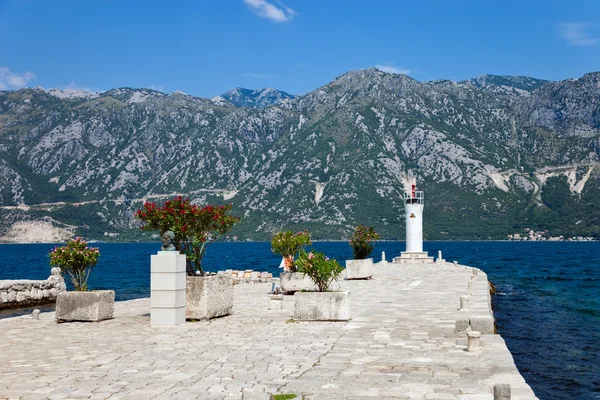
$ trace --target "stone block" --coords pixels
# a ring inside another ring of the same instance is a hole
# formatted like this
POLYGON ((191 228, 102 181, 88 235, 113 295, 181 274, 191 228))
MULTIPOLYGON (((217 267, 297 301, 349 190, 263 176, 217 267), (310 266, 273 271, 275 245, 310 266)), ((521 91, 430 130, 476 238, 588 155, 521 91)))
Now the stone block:
POLYGON ((155 290, 151 292, 151 307, 164 308, 174 308, 185 307, 186 303, 186 290, 164 291, 155 290))
POLYGON ((464 332, 469 328, 469 320, 467 319, 460 319, 462 320, 457 320, 455 323, 455 333, 464 332))
POLYGON ((245 271, 244 274, 244 276, 242 277, 246 278, 250 278, 252 273, 253 272, 247 271, 245 271))
POLYGON ((56 308, 56 317, 57 321, 99 321, 113 318, 115 292, 112 290, 102 290, 100 291, 78 292, 77 291, 69 292, 61 292, 57 295, 56 308))
POLYGON ((186 272, 186 257, 178 252, 174 251, 159 251, 157 255, 151 255, 151 273, 173 273, 186 272))
POLYGON ((172 327, 180 325, 185 322, 186 314, 186 307, 172 308, 153 308, 151 314, 151 327, 172 327))
POLYGON ((186 303, 186 318, 190 319, 205 320, 230 314, 233 307, 233 285, 231 277, 227 275, 202 276, 193 277, 187 276, 186 303))
POLYGON ((350 291, 337 291, 335 292, 296 292, 294 296, 295 303, 294 312, 294 319, 300 321, 346 321, 351 318, 350 295, 350 291))
POLYGON ((347 260, 346 263, 345 274, 346 272, 346 279, 350 280, 353 279, 370 279, 373 275, 373 258, 357 260, 347 260))
POLYGON ((237 278, 244 278, 245 272, 243 271, 239 271, 237 274, 237 278))
POLYGON ((481 332, 483 334, 495 334, 494 323, 494 319, 490 316, 476 316, 470 318, 470 325, 473 330, 481 332))
POLYGON ((493 388, 493 390, 494 400, 511 400, 511 386, 508 384, 495 384, 493 388))
POLYGON ((297 272, 282 272, 280 275, 280 287, 283 292, 288 293, 292 293, 304 290, 309 291, 316 291, 318 288, 308 276, 304 274, 297 272))
POLYGON ((151 273, 151 290, 168 291, 185 290, 185 284, 186 272, 178 272, 176 273, 151 273))
POLYGON ((267 279, 269 278, 269 273, 267 272, 261 272, 260 274, 260 278, 267 279))

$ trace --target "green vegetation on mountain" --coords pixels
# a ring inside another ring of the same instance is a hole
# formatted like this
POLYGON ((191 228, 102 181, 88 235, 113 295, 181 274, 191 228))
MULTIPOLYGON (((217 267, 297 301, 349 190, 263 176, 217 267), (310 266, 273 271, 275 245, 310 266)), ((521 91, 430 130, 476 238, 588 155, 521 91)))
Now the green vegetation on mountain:
POLYGON ((57 90, 25 89, 0 93, 0 234, 16 222, 47 217, 77 227, 77 233, 99 240, 148 239, 148 233, 140 232, 133 214, 148 199, 159 202, 180 194, 200 204, 233 204, 234 213, 243 218, 229 238, 268 240, 275 231, 309 229, 314 239, 347 239, 357 223, 374 227, 384 240, 404 238, 403 173, 416 176, 419 188, 425 191, 425 238, 430 239, 498 239, 528 227, 555 235, 599 236, 600 222, 600 73, 590 73, 576 80, 549 82, 531 78, 488 75, 462 82, 440 81, 421 83, 409 77, 371 69, 349 72, 313 92, 294 97, 272 89, 253 91, 238 88, 213 99, 196 98, 179 92, 168 95, 148 89, 119 88, 102 93, 68 93, 57 90))

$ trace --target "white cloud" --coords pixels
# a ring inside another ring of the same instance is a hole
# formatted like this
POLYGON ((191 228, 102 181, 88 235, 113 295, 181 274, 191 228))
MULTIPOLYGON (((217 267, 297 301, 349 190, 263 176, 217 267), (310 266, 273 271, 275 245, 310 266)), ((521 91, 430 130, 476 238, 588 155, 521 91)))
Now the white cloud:
POLYGON ((162 86, 158 85, 153 85, 149 86, 149 89, 155 90, 161 92, 165 93, 164 92, 164 88, 162 86))
POLYGON ((410 71, 409 69, 400 69, 395 67, 391 65, 375 65, 375 68, 383 72, 390 73, 399 74, 403 74, 407 75, 411 72, 410 71))
POLYGON ((36 77, 33 73, 26 71, 21 74, 15 73, 10 71, 9 67, 0 67, 0 90, 13 89, 19 89, 27 86, 28 82, 36 77))
POLYGON ((80 86, 76 84, 74 83, 76 82, 72 82, 70 83, 64 87, 64 90, 69 91, 88 92, 101 92, 101 90, 93 90, 89 87, 85 86, 80 86))
POLYGON ((243 0, 253 12, 259 16, 270 20, 274 22, 285 22, 291 20, 296 13, 294 10, 286 6, 277 0, 278 6, 277 6, 270 2, 265 0, 243 0))
POLYGON ((244 73, 243 76, 247 78, 258 79, 269 80, 276 79, 280 78, 276 75, 267 74, 253 73, 244 73))
POLYGON ((580 22, 569 22, 560 24, 558 28, 560 36, 568 42, 568 44, 575 46, 594 46, 600 42, 600 38, 595 38, 590 36, 587 31, 592 25, 586 23, 580 22))

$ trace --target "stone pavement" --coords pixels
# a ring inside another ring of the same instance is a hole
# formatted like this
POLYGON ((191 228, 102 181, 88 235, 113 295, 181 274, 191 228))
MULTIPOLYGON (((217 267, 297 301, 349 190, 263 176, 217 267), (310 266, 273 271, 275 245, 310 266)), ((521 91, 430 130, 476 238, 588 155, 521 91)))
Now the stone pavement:
POLYGON ((517 370, 510 353, 499 335, 483 334, 481 352, 466 352, 466 333, 455 333, 455 321, 468 319, 471 314, 489 315, 487 276, 478 270, 471 292, 471 311, 459 311, 460 297, 469 293, 468 283, 473 273, 471 268, 451 264, 407 265, 378 263, 372 281, 340 281, 341 288, 351 291, 352 320, 348 322, 292 322, 294 296, 286 296, 282 310, 268 310, 270 283, 235 286, 235 307, 232 315, 207 322, 190 322, 175 328, 150 328, 149 298, 116 303, 114 320, 97 323, 55 323, 54 313, 42 313, 39 320, 21 317, 0 320, 0 398, 48 399, 269 399, 269 393, 296 393, 299 399, 434 399, 493 400, 492 390, 494 383, 510 383, 513 400, 536 398, 517 370))

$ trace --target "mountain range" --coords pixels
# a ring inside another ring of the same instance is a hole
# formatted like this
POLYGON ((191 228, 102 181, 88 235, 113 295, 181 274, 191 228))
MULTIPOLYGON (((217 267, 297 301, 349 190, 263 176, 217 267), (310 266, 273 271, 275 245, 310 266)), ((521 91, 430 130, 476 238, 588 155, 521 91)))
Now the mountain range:
POLYGON ((108 233, 124 238, 143 238, 133 214, 145 200, 161 201, 179 193, 199 203, 231 202, 242 221, 232 234, 244 239, 267 239, 279 229, 309 229, 317 239, 345 239, 358 223, 374 226, 387 240, 404 238, 403 177, 412 175, 425 193, 425 239, 498 239, 526 228, 546 230, 553 235, 600 236, 600 73, 589 73, 580 78, 555 82, 525 77, 487 75, 460 82, 445 80, 419 82, 405 75, 370 69, 348 72, 312 92, 297 97, 274 89, 253 90, 238 88, 208 100, 177 92, 167 94, 148 89, 120 88, 98 93, 35 88, 0 92, 0 232, 9 236, 14 223, 51 219, 56 226, 71 226, 80 235, 103 240, 108 233))

